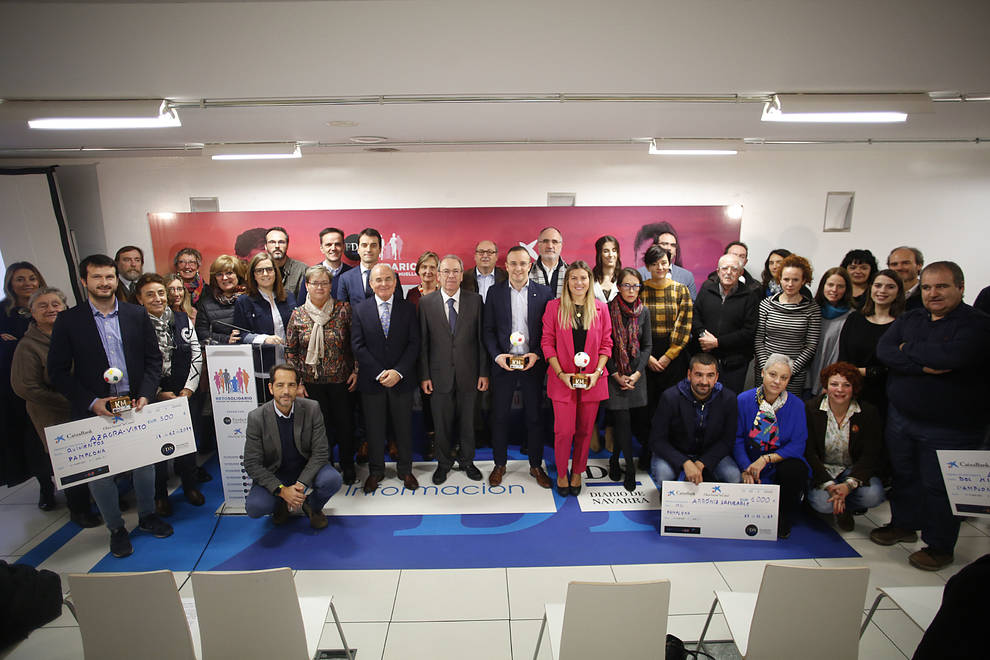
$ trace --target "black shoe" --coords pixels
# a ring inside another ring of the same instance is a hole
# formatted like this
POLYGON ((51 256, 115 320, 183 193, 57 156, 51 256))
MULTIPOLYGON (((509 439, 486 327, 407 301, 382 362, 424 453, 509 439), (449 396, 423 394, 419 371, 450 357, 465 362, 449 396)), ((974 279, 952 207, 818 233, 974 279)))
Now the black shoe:
POLYGON ((355 466, 352 464, 348 465, 341 465, 342 480, 345 485, 353 485, 356 481, 356 473, 355 466))
POLYGON ((139 524, 139 528, 144 531, 150 533, 157 538, 165 538, 171 536, 174 530, 171 525, 163 521, 155 514, 150 514, 140 519, 139 524))
POLYGON ((173 513, 172 505, 168 497, 155 499, 155 515, 162 517, 170 517, 173 513))
POLYGON ((126 512, 130 509, 130 505, 125 497, 122 496, 118 498, 119 512, 126 512))
POLYGON ((620 469, 618 453, 614 452, 613 453, 609 461, 609 479, 612 481, 618 481, 622 473, 621 469, 620 469))
POLYGON ((791 524, 790 520, 783 517, 780 517, 778 521, 778 531, 777 535, 779 539, 788 539, 791 535, 791 524))
POLYGON ((433 483, 437 485, 443 484, 446 481, 449 470, 446 468, 438 467, 433 474, 432 479, 433 483))
POLYGON ((133 548, 129 539, 129 535, 125 527, 111 531, 110 544, 110 551, 113 556, 119 558, 127 557, 133 553, 133 548))
POLYGON ((627 491, 631 492, 635 491, 637 484, 636 476, 635 472, 631 471, 626 471, 623 482, 623 486, 627 491))
POLYGON ((53 511, 56 507, 54 491, 50 492, 41 492, 38 507, 43 511, 53 511))
POLYGON ((103 519, 100 514, 91 512, 70 513, 70 520, 76 524, 83 528, 92 528, 97 527, 103 524, 103 519))
POLYGON ((201 506, 205 504, 205 498, 201 491, 195 488, 184 488, 184 494, 187 501, 194 506, 201 506))
POLYGON ((482 472, 472 463, 468 463, 463 468, 467 477, 472 480, 477 481, 482 480, 482 472))
POLYGON ((569 491, 571 495, 576 496, 580 494, 582 487, 581 483, 580 485, 575 486, 571 485, 569 488, 569 491))
POLYGON ((275 508, 270 519, 274 525, 281 525, 288 521, 290 516, 287 503, 281 497, 277 497, 275 508))
POLYGON ((569 485, 562 486, 558 484, 556 487, 558 494, 563 497, 567 497, 570 493, 570 489, 569 485))
POLYGON ((205 469, 201 466, 196 468, 195 477, 198 482, 203 483, 209 482, 213 479, 212 475, 205 469))

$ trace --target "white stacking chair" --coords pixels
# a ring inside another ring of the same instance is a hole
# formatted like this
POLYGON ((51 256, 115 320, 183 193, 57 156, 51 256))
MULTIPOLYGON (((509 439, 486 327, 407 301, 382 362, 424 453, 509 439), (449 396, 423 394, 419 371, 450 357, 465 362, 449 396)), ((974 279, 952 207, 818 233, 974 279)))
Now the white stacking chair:
POLYGON ((169 569, 150 572, 70 574, 68 578, 70 593, 66 603, 79 625, 85 657, 96 660, 129 660, 139 656, 142 660, 194 660, 195 656, 191 633, 172 573, 169 569))
POLYGON ((833 660, 837 658, 852 660, 858 657, 860 628, 870 569, 864 567, 842 568, 799 567, 768 563, 765 568, 759 593, 717 591, 698 643, 698 649, 702 650, 705 635, 717 605, 721 607, 734 642, 744 660, 776 659, 796 656, 804 660, 833 660))
POLYGON ((877 587, 878 595, 874 601, 861 627, 860 636, 864 633, 883 598, 888 598, 907 615, 909 619, 923 631, 927 630, 941 606, 944 590, 944 586, 896 587, 877 587))
POLYGON ((347 644, 342 627, 331 596, 298 598, 291 569, 280 568, 267 570, 236 572, 194 572, 191 578, 204 660, 216 658, 278 658, 282 660, 307 660, 315 655, 328 610, 332 612, 347 658, 353 660, 353 655, 347 644))
POLYGON ((534 653, 534 660, 538 658, 544 631, 548 632, 550 650, 554 660, 638 660, 651 657, 662 657, 665 648, 670 592, 670 580, 618 583, 569 582, 565 604, 547 603, 534 653))

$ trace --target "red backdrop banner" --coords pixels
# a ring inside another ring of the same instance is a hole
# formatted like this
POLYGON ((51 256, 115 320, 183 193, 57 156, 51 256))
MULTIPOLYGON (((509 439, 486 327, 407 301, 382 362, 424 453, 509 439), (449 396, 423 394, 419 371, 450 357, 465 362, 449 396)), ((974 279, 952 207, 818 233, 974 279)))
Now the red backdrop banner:
POLYGON ((264 245, 264 228, 283 226, 291 236, 287 255, 313 265, 321 261, 318 234, 325 227, 338 227, 349 237, 348 251, 352 256, 356 250, 356 235, 365 227, 375 227, 383 236, 382 260, 392 265, 406 287, 419 283, 414 271, 418 256, 429 249, 442 256, 451 252, 463 258, 466 269, 473 266, 474 245, 481 240, 495 240, 499 250, 498 265, 503 265, 507 248, 522 243, 535 256, 537 234, 546 226, 556 226, 563 235, 562 257, 568 263, 581 258, 594 266, 594 241, 604 234, 614 235, 619 241, 623 265, 642 266, 642 255, 650 244, 649 225, 661 222, 671 223, 679 237, 681 264, 694 273, 699 285, 713 269, 726 244, 739 238, 740 220, 728 217, 727 206, 627 206, 619 207, 508 207, 228 212, 148 213, 157 272, 164 273, 173 271, 173 257, 180 248, 195 247, 205 258, 201 270, 205 278, 212 261, 221 254, 236 254, 246 259, 264 245))

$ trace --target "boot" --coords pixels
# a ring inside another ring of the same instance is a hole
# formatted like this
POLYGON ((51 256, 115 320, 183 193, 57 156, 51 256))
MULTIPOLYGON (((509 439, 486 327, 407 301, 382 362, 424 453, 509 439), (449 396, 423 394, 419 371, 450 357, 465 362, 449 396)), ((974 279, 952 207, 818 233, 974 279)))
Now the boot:
POLYGON ((622 474, 619 463, 619 457, 618 452, 613 451, 609 460, 609 470, 608 474, 611 481, 618 481, 621 474, 622 474))

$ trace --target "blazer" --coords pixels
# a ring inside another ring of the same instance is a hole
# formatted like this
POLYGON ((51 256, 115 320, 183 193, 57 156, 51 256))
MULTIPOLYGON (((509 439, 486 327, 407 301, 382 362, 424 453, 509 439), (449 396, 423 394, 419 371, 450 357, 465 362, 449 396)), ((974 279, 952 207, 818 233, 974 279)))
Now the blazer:
POLYGON ((391 389, 401 391, 415 390, 418 383, 417 360, 420 348, 420 336, 416 310, 413 304, 393 296, 389 335, 385 337, 378 312, 377 296, 367 299, 352 308, 351 341, 355 359, 359 365, 357 389, 361 392, 371 394, 384 392, 389 389, 379 383, 376 378, 383 370, 394 369, 402 375, 402 379, 391 389))
MULTIPOLYGON (((360 265, 351 268, 339 276, 336 281, 338 282, 336 294, 332 294, 338 299, 350 303, 352 307, 365 300, 365 286, 361 271, 360 265)), ((399 300, 403 299, 402 287, 397 280, 394 294, 399 300)))
MULTIPOLYGON (((48 375, 55 388, 70 401, 73 420, 94 415, 89 409, 93 400, 111 395, 110 385, 103 380, 103 373, 110 365, 103 347, 88 299, 81 304, 59 314, 54 325, 48 357, 48 375)), ((153 326, 143 307, 118 302, 118 318, 132 398, 145 397, 154 402, 161 376, 162 358, 153 326)))
POLYGON ((462 389, 466 388, 475 389, 479 377, 489 377, 489 360, 482 338, 483 312, 481 295, 461 289, 459 298, 458 313, 455 334, 451 334, 441 290, 435 291, 421 298, 418 309, 419 313, 421 345, 420 356, 420 381, 432 380, 434 392, 447 393, 453 392, 455 383, 462 389))
MULTIPOLYGON (((867 485, 881 463, 884 450, 882 424, 876 408, 868 402, 858 400, 861 410, 850 418, 849 451, 852 462, 851 476, 867 485)), ((805 457, 812 470, 812 483, 817 486, 832 479, 824 467, 825 445, 825 436, 827 425, 827 412, 820 409, 821 401, 827 395, 821 394, 805 403, 808 432, 805 457)))
MULTIPOLYGON (((574 363, 575 352, 571 328, 562 328, 558 322, 560 299, 554 299, 547 304, 543 318, 542 350, 546 361, 555 356, 565 373, 574 373, 578 371, 574 363)), ((595 299, 596 318, 594 323, 587 333, 585 352, 593 358, 587 370, 597 365, 597 356, 610 357, 612 352, 612 331, 610 315, 606 304, 595 299)), ((552 374, 548 376, 547 394, 550 400, 577 403, 577 390, 570 390, 558 376, 552 374)), ((581 401, 600 401, 608 398, 608 389, 607 382, 608 372, 607 367, 593 388, 582 391, 581 401)))
MULTIPOLYGON (((274 401, 269 401, 248 414, 243 463, 245 470, 255 483, 272 493, 281 484, 276 474, 281 464, 281 440, 277 423, 274 401)), ((294 442, 298 451, 307 461, 298 478, 301 483, 312 486, 319 470, 328 463, 328 444, 322 412, 318 402, 300 397, 295 399, 293 415, 294 442)))
MULTIPOLYGON (((462 289, 476 293, 480 293, 476 277, 476 266, 472 268, 465 270, 461 286, 462 289)), ((496 266, 494 270, 495 279, 493 287, 508 280, 508 274, 506 270, 496 266)))
MULTIPOLYGON (((506 281, 494 285, 489 289, 484 309, 483 336, 485 346, 492 362, 499 354, 510 353, 512 347, 509 340, 512 329, 510 284, 506 281)), ((546 364, 542 359, 543 355, 541 345, 543 329, 543 315, 547 304, 554 299, 553 291, 547 286, 536 283, 530 280, 527 285, 527 322, 529 338, 529 350, 541 358, 540 362, 525 373, 537 371, 541 374, 546 368, 546 364)), ((507 371, 496 365, 491 368, 493 378, 511 376, 514 372, 507 371)))
MULTIPOLYGON (((240 334, 240 343, 247 344, 253 343, 254 335, 261 334, 273 335, 275 331, 270 305, 263 297, 245 294, 238 297, 234 304, 233 325, 250 330, 250 332, 240 334)), ((273 345, 261 344, 259 350, 252 350, 256 373, 265 373, 274 365, 276 358, 276 351, 273 345)), ((283 327, 287 328, 291 314, 296 305, 294 297, 291 291, 286 291, 286 300, 282 302, 276 302, 276 307, 282 319, 283 327)))
MULTIPOLYGON (((336 276, 332 276, 331 285, 331 296, 335 299, 339 299, 339 285, 341 276, 354 267, 341 261, 341 266, 336 276)), ((298 292, 296 295, 297 304, 301 306, 305 303, 308 291, 307 290, 305 275, 300 283, 298 292)), ((324 265, 326 264, 322 261, 312 265, 324 265)))

